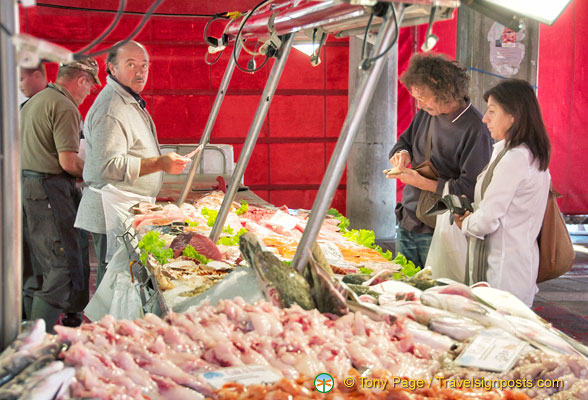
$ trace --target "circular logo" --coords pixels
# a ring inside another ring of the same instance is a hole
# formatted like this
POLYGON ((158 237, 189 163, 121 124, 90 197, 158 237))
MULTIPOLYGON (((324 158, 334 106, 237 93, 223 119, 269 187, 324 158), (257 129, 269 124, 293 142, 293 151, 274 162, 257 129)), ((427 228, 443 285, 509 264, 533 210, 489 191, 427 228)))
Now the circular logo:
POLYGON ((314 386, 317 391, 321 393, 326 393, 330 392, 333 388, 335 384, 333 377, 327 373, 320 373, 315 377, 314 382, 314 386))

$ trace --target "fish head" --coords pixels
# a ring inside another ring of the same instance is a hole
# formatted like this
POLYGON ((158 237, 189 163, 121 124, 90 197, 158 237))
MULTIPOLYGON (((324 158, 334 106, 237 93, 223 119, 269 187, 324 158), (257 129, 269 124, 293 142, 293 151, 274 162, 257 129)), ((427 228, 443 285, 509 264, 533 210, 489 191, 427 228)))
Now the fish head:
POLYGON ((346 302, 347 295, 348 295, 346 286, 344 286, 337 280, 332 277, 332 271, 319 246, 315 243, 312 253, 309 250, 309 257, 306 272, 310 272, 305 275, 307 280, 311 282, 313 297, 315 302, 320 312, 325 313, 330 313, 338 315, 346 315, 349 311, 346 302))
POLYGON ((248 262, 251 266, 250 258, 255 254, 262 252, 261 244, 255 234, 248 232, 240 236, 239 241, 239 247, 241 252, 243 256, 248 262))
POLYGON ((294 303, 296 303, 306 310, 315 308, 315 304, 310 293, 310 287, 308 283, 300 273, 292 267, 287 265, 270 252, 263 250, 257 238, 254 234, 246 233, 240 237, 240 249, 243 256, 247 261, 249 265, 255 269, 259 283, 267 297, 272 301, 277 302, 283 307, 288 307, 294 303))

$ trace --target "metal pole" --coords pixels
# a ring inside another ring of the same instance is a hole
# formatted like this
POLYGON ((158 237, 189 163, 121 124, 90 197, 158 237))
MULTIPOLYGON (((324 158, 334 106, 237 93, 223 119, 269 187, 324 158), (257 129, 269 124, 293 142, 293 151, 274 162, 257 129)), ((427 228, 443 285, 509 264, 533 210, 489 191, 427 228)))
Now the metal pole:
POLYGON ((222 231, 232 203, 238 190, 239 184, 243 177, 245 169, 248 163, 274 94, 289 54, 291 48, 294 41, 294 34, 289 34, 283 42, 277 60, 274 64, 263 93, 254 118, 233 174, 222 204, 209 238, 216 243, 222 231))
POLYGON ((200 141, 200 143, 203 147, 192 162, 190 170, 187 177, 186 181, 176 205, 180 206, 184 203, 191 188, 196 172, 204 153, 204 146, 208 144, 212 130, 225 95, 235 67, 235 58, 238 58, 241 51, 241 46, 237 43, 235 43, 236 49, 235 48, 236 53, 235 57, 231 56, 222 80, 212 109, 200 141))
MULTIPOLYGON (((21 247, 22 238, 20 166, 20 150, 18 128, 17 65, 15 48, 8 34, 3 29, 0 33, 0 77, 1 81, 0 116, 2 133, 1 156, 1 174, 0 181, 1 189, 0 262, 0 351, 12 342, 17 335, 20 327, 21 315, 22 271, 21 273, 22 253, 21 247)), ((18 9, 15 1, 0 1, 0 22, 13 34, 18 26, 17 21, 18 9)))
MULTIPOLYGON (((350 107, 335 149, 313 205, 309 220, 300 241, 292 264, 301 274, 308 260, 308 252, 315 241, 332 200, 339 181, 342 175, 348 155, 374 92, 382 70, 387 61, 387 57, 380 57, 374 62, 369 70, 363 72, 362 78, 350 107)), ((387 14, 386 22, 381 27, 372 51, 372 55, 378 55, 391 44, 396 27, 392 17, 392 10, 393 4, 391 4, 387 14)), ((398 16, 398 26, 402 18, 403 5, 399 5, 398 16)))

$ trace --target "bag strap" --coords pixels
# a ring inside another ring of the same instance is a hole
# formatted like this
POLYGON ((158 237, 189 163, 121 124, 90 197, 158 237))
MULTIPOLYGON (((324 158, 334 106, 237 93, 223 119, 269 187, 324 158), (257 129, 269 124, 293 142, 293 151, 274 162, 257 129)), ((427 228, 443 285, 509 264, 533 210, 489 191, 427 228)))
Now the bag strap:
POLYGON ((425 156, 425 161, 429 161, 430 160, 430 156, 432 144, 433 125, 433 121, 434 117, 431 116, 429 123, 427 135, 426 139, 425 156))
MULTIPOLYGON (((474 283, 487 280, 488 260, 486 241, 483 239, 468 237, 468 251, 466 260, 466 264, 464 281, 468 286, 470 283, 470 268, 472 271, 472 278, 474 283), (473 258, 470 264, 470 250, 473 246, 473 258)), ((487 171, 482 182, 481 191, 481 196, 483 199, 483 196, 492 179, 494 170, 496 166, 508 150, 505 145, 505 147, 492 162, 487 165, 485 169, 487 171)))
POLYGON ((481 188, 481 197, 483 198, 484 194, 492 179, 494 170, 496 166, 501 159, 506 153, 509 150, 505 147, 498 155, 495 160, 491 163, 487 165, 487 171, 485 176, 484 177, 481 188))

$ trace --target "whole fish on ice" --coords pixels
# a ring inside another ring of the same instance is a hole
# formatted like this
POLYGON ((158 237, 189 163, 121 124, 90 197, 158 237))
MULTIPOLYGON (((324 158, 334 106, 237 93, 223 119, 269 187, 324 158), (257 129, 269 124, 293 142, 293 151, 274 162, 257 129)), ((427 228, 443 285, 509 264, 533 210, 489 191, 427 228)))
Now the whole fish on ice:
POLYGON ((285 264, 272 253, 268 251, 263 251, 257 237, 251 233, 245 233, 239 239, 239 246, 244 258, 251 267, 255 269, 260 283, 268 300, 281 307, 289 307, 295 303, 304 309, 309 310, 317 307, 310 293, 311 289, 310 286, 303 276, 295 269, 285 264))
POLYGON ((459 295, 449 294, 444 294, 433 291, 425 291, 421 294, 421 302, 426 305, 453 312, 461 316, 464 316, 472 319, 487 327, 496 327, 516 336, 516 331, 510 322, 503 317, 500 313, 490 309, 475 301, 459 295))

